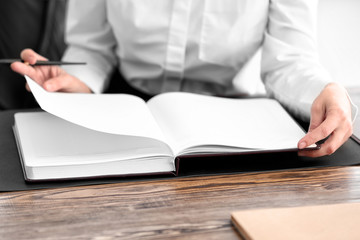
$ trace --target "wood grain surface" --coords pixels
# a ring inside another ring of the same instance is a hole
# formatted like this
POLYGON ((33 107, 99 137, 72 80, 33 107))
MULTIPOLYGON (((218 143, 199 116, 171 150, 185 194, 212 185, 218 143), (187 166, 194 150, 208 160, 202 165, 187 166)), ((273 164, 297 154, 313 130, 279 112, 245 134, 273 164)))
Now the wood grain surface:
POLYGON ((240 239, 230 220, 231 212, 243 209, 294 206, 298 206, 360 201, 360 165, 349 167, 335 167, 254 173, 181 178, 166 180, 143 181, 101 185, 16 192, 0 193, 0 239, 92 239, 96 240, 115 239, 240 239))

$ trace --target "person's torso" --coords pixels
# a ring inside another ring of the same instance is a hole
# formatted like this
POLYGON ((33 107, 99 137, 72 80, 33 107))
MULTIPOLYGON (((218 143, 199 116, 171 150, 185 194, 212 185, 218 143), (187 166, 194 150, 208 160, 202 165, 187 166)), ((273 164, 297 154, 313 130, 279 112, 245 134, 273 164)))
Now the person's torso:
POLYGON ((125 77, 131 84, 152 94, 167 91, 188 91, 222 95, 226 95, 233 91, 232 81, 242 67, 253 55, 262 44, 264 31, 267 25, 269 0, 182 0, 178 1, 160 0, 153 1, 143 0, 107 0, 108 20, 113 29, 114 34, 118 44, 116 53, 120 60, 120 68, 125 77))

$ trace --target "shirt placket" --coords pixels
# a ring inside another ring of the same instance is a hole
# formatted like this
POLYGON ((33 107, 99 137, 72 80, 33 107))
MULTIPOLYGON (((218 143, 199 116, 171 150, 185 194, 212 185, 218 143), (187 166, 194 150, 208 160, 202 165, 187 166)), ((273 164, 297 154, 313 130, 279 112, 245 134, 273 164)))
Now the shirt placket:
POLYGON ((162 92, 179 91, 181 87, 181 83, 183 79, 184 72, 185 56, 186 49, 187 37, 191 6, 191 0, 174 0, 173 8, 169 30, 169 34, 167 48, 165 64, 165 68, 164 79, 162 87, 162 92))

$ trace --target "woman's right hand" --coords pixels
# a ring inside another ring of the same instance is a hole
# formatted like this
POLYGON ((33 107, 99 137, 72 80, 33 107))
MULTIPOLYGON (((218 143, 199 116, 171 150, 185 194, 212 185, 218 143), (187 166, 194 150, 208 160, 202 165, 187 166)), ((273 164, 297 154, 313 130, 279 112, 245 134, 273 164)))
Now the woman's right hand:
MULTIPOLYGON (((16 72, 22 75, 26 75, 35 81, 40 85, 46 90, 50 92, 66 92, 91 93, 90 89, 87 85, 77 78, 69 74, 64 70, 58 66, 31 66, 39 60, 43 61, 47 61, 47 59, 30 49, 26 49, 21 52, 21 59, 25 62, 15 62, 11 64, 11 69, 16 72)), ((29 90, 28 86, 25 87, 29 90)))

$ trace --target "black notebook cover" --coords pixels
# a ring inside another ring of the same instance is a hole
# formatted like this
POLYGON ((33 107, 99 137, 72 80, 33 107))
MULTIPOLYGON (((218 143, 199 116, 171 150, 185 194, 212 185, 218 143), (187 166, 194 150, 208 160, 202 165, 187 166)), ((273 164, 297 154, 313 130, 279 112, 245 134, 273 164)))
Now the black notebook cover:
MULTIPOLYGON (((210 175, 238 173, 260 171, 266 171, 312 167, 335 166, 339 166, 360 164, 360 146, 350 138, 337 152, 330 156, 323 157, 314 159, 310 158, 298 157, 295 152, 266 153, 260 154, 238 155, 203 157, 189 158, 180 159, 178 177, 183 177, 201 175, 210 175)), ((37 182, 31 183, 25 181, 15 140, 12 128, 14 121, 14 113, 19 111, 12 110, 0 112, 0 191, 12 191, 51 188, 97 184, 112 183, 128 181, 151 180, 170 178, 174 178, 174 176, 168 175, 151 175, 129 177, 101 178, 82 180, 71 180, 59 181, 37 182)))

